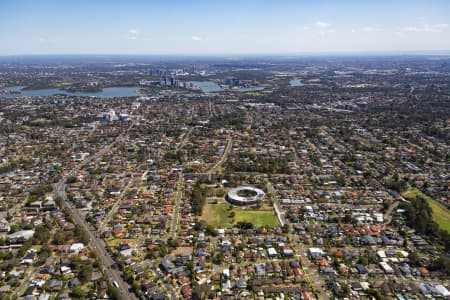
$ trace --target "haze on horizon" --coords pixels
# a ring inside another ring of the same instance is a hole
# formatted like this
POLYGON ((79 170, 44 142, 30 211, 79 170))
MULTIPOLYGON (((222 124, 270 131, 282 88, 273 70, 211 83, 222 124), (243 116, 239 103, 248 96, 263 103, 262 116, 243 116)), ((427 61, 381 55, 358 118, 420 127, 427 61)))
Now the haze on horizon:
POLYGON ((0 55, 47 54, 149 54, 166 55, 183 54, 187 55, 202 54, 212 55, 221 54, 288 54, 295 53, 405 51, 450 51, 450 1, 439 0, 423 1, 418 0, 380 1, 297 1, 291 0, 277 1, 273 0, 185 1, 180 0, 166 1, 100 1, 6 0, 0 2, 0 55))

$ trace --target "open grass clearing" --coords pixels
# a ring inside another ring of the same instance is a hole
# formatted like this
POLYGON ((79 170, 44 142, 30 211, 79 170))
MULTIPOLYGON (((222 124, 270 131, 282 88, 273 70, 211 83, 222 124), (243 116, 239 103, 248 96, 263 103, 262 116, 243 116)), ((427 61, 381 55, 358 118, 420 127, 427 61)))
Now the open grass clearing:
POLYGON ((411 189, 402 193, 402 196, 407 199, 412 199, 418 197, 426 201, 430 206, 433 212, 433 221, 437 223, 440 228, 450 233, 450 210, 445 207, 444 205, 433 199, 419 190, 415 188, 416 189, 411 189))
POLYGON ((256 209, 248 207, 243 207, 233 206, 231 211, 229 203, 223 201, 216 204, 206 203, 203 209, 200 220, 204 220, 207 224, 211 225, 217 228, 229 228, 239 222, 251 222, 256 227, 266 226, 273 227, 279 225, 277 217, 273 209, 268 207, 264 209, 256 209), (234 212, 234 218, 229 217, 232 210, 234 212))

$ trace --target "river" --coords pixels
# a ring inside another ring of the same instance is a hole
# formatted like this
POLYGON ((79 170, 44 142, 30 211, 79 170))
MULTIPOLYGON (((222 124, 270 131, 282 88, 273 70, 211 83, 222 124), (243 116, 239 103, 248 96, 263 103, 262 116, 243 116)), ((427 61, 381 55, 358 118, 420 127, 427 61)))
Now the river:
POLYGON ((113 87, 103 88, 103 90, 99 92, 70 92, 63 90, 51 88, 51 89, 22 90, 23 86, 15 86, 13 87, 4 88, 4 90, 11 91, 19 91, 20 94, 0 94, 0 98, 10 98, 30 96, 48 96, 58 94, 68 95, 75 96, 86 96, 103 98, 126 97, 141 96, 137 91, 137 87, 113 87))

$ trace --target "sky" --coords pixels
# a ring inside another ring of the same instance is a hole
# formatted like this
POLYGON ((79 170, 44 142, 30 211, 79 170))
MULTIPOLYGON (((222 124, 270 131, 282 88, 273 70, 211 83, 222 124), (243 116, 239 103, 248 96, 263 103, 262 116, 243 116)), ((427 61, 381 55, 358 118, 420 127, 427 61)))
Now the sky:
POLYGON ((103 0, 0 0, 0 55, 47 54, 150 54, 161 55, 280 54, 397 51, 435 51, 450 50, 450 0, 373 0, 331 0, 327 1, 279 0, 171 0, 128 1, 103 0))

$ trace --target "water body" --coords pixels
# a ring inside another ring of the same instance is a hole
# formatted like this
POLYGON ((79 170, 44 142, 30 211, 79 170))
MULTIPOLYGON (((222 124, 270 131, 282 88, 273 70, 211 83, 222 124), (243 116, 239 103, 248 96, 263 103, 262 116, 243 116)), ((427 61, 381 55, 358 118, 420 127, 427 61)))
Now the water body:
MULTIPOLYGON (((219 92, 224 91, 216 82, 210 81, 193 81, 189 82, 191 83, 195 86, 201 89, 202 92, 206 93, 219 92)), ((245 87, 243 88, 233 89, 229 91, 236 92, 246 92, 259 91, 264 89, 264 87, 245 87)))
POLYGON ((86 96, 104 98, 124 97, 141 96, 138 92, 136 87, 115 87, 103 88, 103 90, 99 92, 69 92, 64 90, 56 89, 48 89, 26 90, 22 90, 23 86, 17 86, 13 87, 4 88, 4 90, 13 91, 19 91, 21 94, 0 94, 0 98, 10 98, 30 96, 47 96, 59 94, 75 96, 86 96))
POLYGON ((260 91, 264 89, 264 87, 249 87, 245 88, 240 88, 234 91, 241 92, 245 92, 260 91))
POLYGON ((192 81, 188 83, 190 83, 199 88, 205 93, 218 92, 223 91, 223 90, 217 83, 210 81, 192 81))
POLYGON ((294 87, 303 86, 307 84, 302 83, 300 79, 293 79, 289 81, 290 86, 294 87))
POLYGON ((316 83, 302 83, 300 79, 293 79, 289 81, 289 83, 291 87, 308 86, 320 86, 320 84, 316 83))

